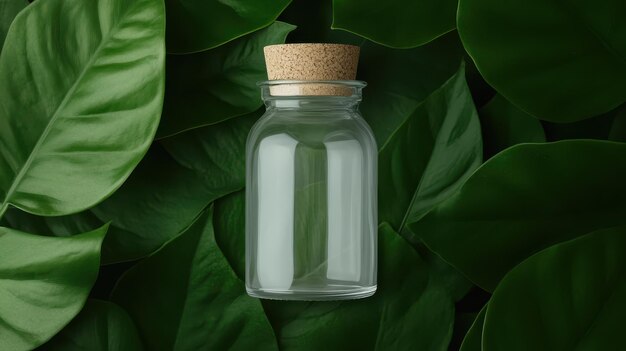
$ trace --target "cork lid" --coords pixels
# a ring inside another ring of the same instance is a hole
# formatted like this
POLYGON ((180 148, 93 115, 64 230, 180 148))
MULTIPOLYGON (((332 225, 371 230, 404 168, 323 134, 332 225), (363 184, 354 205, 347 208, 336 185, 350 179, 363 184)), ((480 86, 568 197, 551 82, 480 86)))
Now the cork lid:
MULTIPOLYGON (((264 47, 264 52, 268 76, 268 80, 324 81, 331 81, 354 80, 356 76, 360 49, 358 46, 338 44, 319 44, 307 43, 305 44, 288 44, 272 45, 264 47)), ((271 95, 338 95, 343 96, 352 94, 351 89, 340 84, 324 83, 299 83, 274 85, 270 87, 271 95)))

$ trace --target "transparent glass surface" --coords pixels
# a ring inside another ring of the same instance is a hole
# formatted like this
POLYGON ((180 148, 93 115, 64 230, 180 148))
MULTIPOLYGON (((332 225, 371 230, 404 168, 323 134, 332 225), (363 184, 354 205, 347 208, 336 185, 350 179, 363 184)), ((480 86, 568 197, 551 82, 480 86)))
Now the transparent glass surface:
POLYGON ((372 295, 376 289, 377 245, 377 149, 372 132, 357 110, 364 82, 351 81, 310 82, 273 81, 260 84, 267 110, 250 132, 247 143, 246 231, 246 285, 248 294, 255 297, 290 300, 327 300, 360 298, 372 295), (332 92, 340 96, 309 96, 304 94, 332 92))

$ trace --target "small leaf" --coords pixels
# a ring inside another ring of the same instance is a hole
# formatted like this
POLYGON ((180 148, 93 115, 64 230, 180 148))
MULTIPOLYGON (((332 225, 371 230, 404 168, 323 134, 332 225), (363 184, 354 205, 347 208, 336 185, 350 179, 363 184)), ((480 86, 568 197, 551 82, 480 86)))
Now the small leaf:
POLYGON ((271 24, 288 5, 291 0, 233 0, 229 1, 209 0, 166 0, 167 12, 167 42, 168 52, 177 53, 190 53, 208 50, 271 24))
POLYGON ((516 144, 523 143, 529 143, 546 142, 546 137, 542 125, 537 119, 521 110, 513 105, 500 95, 496 95, 492 100, 479 111, 481 124, 485 154, 490 157, 507 148, 516 144))
POLYGON ((488 305, 485 305, 480 311, 476 317, 474 322, 467 333, 460 348, 460 351, 482 351, 482 340, 483 328, 485 317, 486 310, 488 305))
POLYGON ((579 1, 550 1, 534 0, 515 2, 492 0, 460 0, 457 17, 458 30, 464 44, 486 81, 508 100, 534 116, 553 122, 572 122, 607 112, 626 101, 626 43, 623 39, 626 31, 626 23, 620 20, 620 15, 626 11, 626 3, 620 0, 608 0, 600 6, 593 2, 579 1))
POLYGON ((259 301, 246 295, 244 284, 232 270, 215 241, 212 223, 212 208, 199 217, 197 221, 183 233, 168 243, 158 251, 129 270, 120 280, 112 294, 112 299, 127 309, 136 322, 147 349, 153 350, 242 349, 267 350, 276 349, 276 341, 259 301))
POLYGON ((455 29, 455 19, 458 0, 419 0, 391 1, 383 3, 375 0, 333 0, 333 29, 343 29, 361 36, 380 44, 395 48, 409 48, 419 46, 427 43, 442 35, 455 29))
POLYGON ((46 350, 73 351, 118 351, 122 350, 137 351, 144 350, 135 325, 125 310, 111 302, 98 300, 88 300, 84 308, 72 322, 49 342, 41 347, 46 350))
POLYGON ((121 185, 148 149, 158 124, 162 103, 164 84, 164 9, 161 0, 118 0, 96 1, 45 0, 31 4, 13 21, 0 61, 0 196, 0 217, 10 204, 32 213, 46 216, 70 214, 92 206, 105 198, 121 185))
POLYGON ((0 302, 0 333, 2 340, 2 348, 8 350, 25 350, 35 348, 49 339, 65 326, 81 309, 98 274, 101 244, 107 229, 106 225, 91 232, 66 238, 58 238, 33 235, 7 228, 0 227, 0 302))
POLYGON ((507 271, 532 254, 555 243, 571 239, 597 229, 626 224, 626 144, 603 141, 573 140, 543 144, 522 144, 508 149, 493 157, 479 168, 455 194, 433 210, 421 220, 411 226, 412 231, 421 237, 429 247, 484 289, 492 291, 507 271))
POLYGON ((623 313, 626 307, 626 255, 626 231, 624 227, 597 231, 570 241, 552 246, 532 256, 510 271, 497 287, 487 309, 483 335, 483 350, 611 350, 620 349, 623 341, 623 313))
POLYGON ((260 90, 256 83, 267 79, 263 51, 263 46, 284 43, 286 37, 295 27, 286 23, 276 22, 268 27, 213 50, 191 55, 168 55, 167 72, 167 85, 162 122, 156 135, 160 138, 170 136, 191 129, 213 124, 257 110, 262 104, 260 90))

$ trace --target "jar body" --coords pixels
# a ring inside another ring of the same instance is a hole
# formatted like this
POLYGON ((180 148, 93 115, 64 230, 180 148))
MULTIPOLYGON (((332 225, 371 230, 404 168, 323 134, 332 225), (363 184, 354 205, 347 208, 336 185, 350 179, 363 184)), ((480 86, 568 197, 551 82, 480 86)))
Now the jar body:
POLYGON ((325 300, 362 298, 372 295, 376 289, 377 245, 377 148, 371 131, 356 109, 355 98, 342 97, 326 103, 322 97, 292 97, 270 101, 266 114, 253 127, 248 138, 247 149, 246 226, 246 285, 248 293, 253 297, 293 300, 325 300))

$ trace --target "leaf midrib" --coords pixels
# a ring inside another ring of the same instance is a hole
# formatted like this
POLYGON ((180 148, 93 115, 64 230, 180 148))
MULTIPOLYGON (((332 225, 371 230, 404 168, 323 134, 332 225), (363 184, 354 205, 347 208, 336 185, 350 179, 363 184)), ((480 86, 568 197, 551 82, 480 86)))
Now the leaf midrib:
POLYGON ((127 14, 136 6, 137 2, 135 2, 126 9, 120 16, 121 20, 114 24, 102 39, 100 43, 87 62, 59 105, 56 109, 53 114, 30 153, 27 159, 22 166, 12 182, 11 186, 8 190, 0 207, 0 219, 2 218, 9 205, 11 198, 32 164, 47 137, 53 128, 56 121, 59 117, 60 113, 65 107, 82 81, 85 75, 93 65, 103 48, 107 44, 113 33, 117 32, 118 28, 124 21, 127 14))

